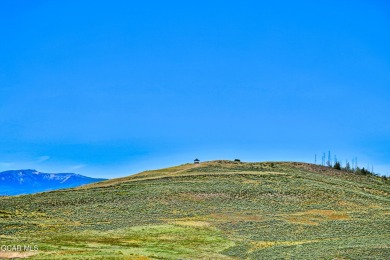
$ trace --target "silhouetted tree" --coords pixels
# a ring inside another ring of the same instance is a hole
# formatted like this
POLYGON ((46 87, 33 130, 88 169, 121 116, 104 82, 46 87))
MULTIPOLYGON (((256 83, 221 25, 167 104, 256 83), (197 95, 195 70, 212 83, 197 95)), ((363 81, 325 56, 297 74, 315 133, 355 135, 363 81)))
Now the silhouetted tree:
POLYGON ((356 171, 356 174, 364 175, 368 175, 371 174, 369 175, 373 174, 368 170, 363 167, 361 170, 359 167, 357 167, 355 173, 356 171))
POLYGON ((341 166, 340 162, 336 161, 334 164, 333 168, 339 170, 341 170, 341 166))

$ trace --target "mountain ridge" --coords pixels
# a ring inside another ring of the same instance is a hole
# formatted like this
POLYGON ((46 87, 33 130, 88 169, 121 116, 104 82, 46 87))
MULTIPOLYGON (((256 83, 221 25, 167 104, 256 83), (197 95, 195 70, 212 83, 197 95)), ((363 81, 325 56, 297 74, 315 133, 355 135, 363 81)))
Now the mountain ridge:
POLYGON ((102 178, 95 178, 89 177, 74 173, 46 173, 40 172, 34 169, 22 169, 20 170, 9 170, 0 172, 0 195, 17 195, 48 191, 59 189, 67 188, 71 188, 99 181, 107 180, 102 178))

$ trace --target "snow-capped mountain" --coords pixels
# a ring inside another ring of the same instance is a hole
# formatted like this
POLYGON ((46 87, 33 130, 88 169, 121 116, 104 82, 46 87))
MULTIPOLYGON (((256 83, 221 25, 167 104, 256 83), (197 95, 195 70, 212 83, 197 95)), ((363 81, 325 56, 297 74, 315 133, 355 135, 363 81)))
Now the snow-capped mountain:
POLYGON ((33 193, 47 191, 59 189, 76 187, 82 185, 105 180, 100 178, 93 178, 73 173, 44 173, 31 169, 25 170, 12 170, 8 171, 0 172, 0 196, 5 195, 32 194, 33 193))

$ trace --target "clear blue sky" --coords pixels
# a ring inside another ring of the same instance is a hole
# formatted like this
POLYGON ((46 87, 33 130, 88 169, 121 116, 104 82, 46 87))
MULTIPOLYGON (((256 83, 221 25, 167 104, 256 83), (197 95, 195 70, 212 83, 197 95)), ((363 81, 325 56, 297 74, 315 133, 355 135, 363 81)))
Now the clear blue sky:
POLYGON ((360 166, 374 165, 374 171, 390 175, 390 3, 386 0, 264 1, 18 1, 0 1, 0 170, 31 168, 48 172, 75 172, 86 175, 111 178, 141 171, 189 162, 196 158, 206 160, 239 158, 245 161, 281 161, 290 160, 313 162, 315 153, 319 157, 329 150, 343 162, 357 156, 360 166))

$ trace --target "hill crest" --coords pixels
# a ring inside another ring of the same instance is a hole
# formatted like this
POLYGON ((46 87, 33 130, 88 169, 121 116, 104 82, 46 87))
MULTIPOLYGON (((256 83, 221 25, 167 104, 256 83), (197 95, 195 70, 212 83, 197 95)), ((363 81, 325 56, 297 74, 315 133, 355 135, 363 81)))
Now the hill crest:
POLYGON ((211 161, 205 161, 198 164, 188 163, 160 169, 148 170, 128 176, 111 179, 104 181, 85 185, 79 188, 106 187, 104 186, 118 185, 122 183, 146 180, 150 180, 164 178, 169 178, 196 175, 248 174, 284 174, 294 169, 304 172, 339 177, 343 179, 348 179, 352 181, 361 181, 367 179, 375 180, 379 178, 375 176, 361 176, 347 171, 335 169, 331 167, 308 163, 302 162, 267 162, 240 162, 229 160, 215 160, 211 161))

